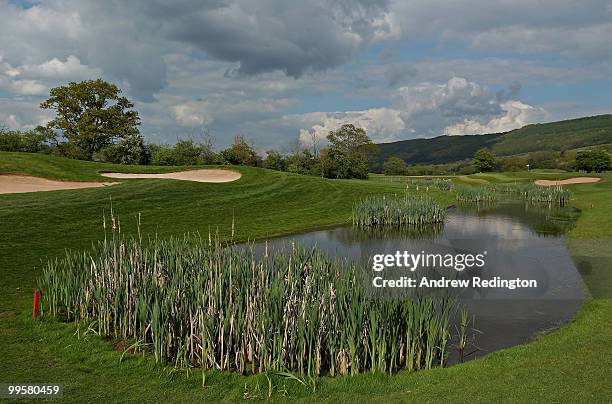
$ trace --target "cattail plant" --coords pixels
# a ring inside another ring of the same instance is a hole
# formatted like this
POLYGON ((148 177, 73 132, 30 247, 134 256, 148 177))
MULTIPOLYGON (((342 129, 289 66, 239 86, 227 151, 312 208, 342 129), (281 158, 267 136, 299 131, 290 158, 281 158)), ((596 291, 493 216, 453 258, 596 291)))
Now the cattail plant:
POLYGON ((494 187, 484 186, 461 186, 457 188, 457 192, 456 196, 458 202, 493 202, 498 200, 500 192, 497 191, 494 187))
POLYGON ((454 189, 454 185, 450 179, 438 178, 434 178, 430 179, 412 179, 408 180, 406 184, 408 189, 427 190, 431 189, 435 189, 443 191, 451 191, 454 189))
POLYGON ((544 187, 533 184, 500 184, 498 185, 474 186, 465 186, 457 187, 457 200, 460 202, 491 202, 499 200, 502 196, 508 198, 517 197, 531 203, 546 203, 550 205, 560 206, 564 206, 568 204, 571 198, 571 192, 565 189, 561 186, 544 187))
POLYGON ((361 227, 417 225, 421 225, 444 222, 445 210, 442 208, 429 197, 406 194, 402 196, 391 196, 387 195, 375 196, 370 196, 357 202, 353 205, 352 216, 353 225, 361 227))
MULTIPOLYGON (((449 321, 456 306, 455 300, 430 296, 381 299, 368 298, 364 272, 350 261, 329 258, 316 249, 304 249, 293 245, 258 257, 250 246, 221 245, 218 236, 210 236, 203 241, 197 234, 165 239, 129 238, 115 232, 85 252, 67 252, 64 258, 48 262, 40 279, 45 314, 66 321, 85 322, 103 336, 139 341, 135 348, 149 351, 158 363, 170 366, 235 371, 245 374, 273 371, 297 373, 312 376, 380 372, 391 373, 403 368, 414 370, 444 365, 449 335, 449 321)), ((442 214, 434 210, 428 217, 439 218, 442 214)))

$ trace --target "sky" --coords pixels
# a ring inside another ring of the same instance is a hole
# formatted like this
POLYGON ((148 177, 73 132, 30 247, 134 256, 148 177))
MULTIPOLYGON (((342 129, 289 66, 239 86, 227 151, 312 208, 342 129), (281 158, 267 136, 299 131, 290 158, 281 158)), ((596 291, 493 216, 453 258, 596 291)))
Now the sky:
POLYGON ((299 1, 277 0, 119 0, 111 1, 77 0, 21 1, 0 0, 0 125, 15 129, 28 129, 47 122, 53 112, 38 108, 53 87, 75 81, 100 78, 117 84, 134 104, 142 119, 140 130, 147 141, 172 144, 181 139, 199 140, 206 130, 212 135, 218 148, 226 147, 240 132, 259 150, 292 150, 299 142, 305 146, 346 122, 364 127, 375 143, 446 135, 466 135, 506 131, 529 124, 612 112, 612 3, 608 1, 553 0, 455 1, 421 0, 319 0, 299 1))

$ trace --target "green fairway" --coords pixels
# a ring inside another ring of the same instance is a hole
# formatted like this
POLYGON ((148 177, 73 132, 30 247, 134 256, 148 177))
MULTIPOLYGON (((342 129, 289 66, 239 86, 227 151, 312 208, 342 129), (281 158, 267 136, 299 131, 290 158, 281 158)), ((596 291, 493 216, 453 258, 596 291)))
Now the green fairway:
MULTIPOLYGON (((126 343, 104 340, 85 328, 48 320, 36 321, 31 320, 32 295, 43 260, 61 255, 65 249, 84 249, 103 236, 102 220, 112 205, 121 222, 121 232, 134 234, 140 213, 143 233, 163 237, 197 231, 203 234, 217 231, 225 241, 231 237, 233 221, 235 225, 234 240, 239 241, 297 232, 350 222, 352 203, 366 195, 403 192, 405 184, 402 180, 388 181, 380 175, 371 180, 331 180, 254 168, 232 167, 242 173, 242 179, 232 183, 209 184, 170 180, 129 180, 109 187, 24 194, 0 195, 0 343, 2 350, 0 382, 58 383, 65 386, 64 399, 76 402, 93 401, 151 401, 170 400, 180 402, 238 401, 242 399, 341 402, 353 400, 429 402, 436 401, 469 402, 509 401, 584 402, 610 402, 612 379, 612 269, 609 263, 612 248, 612 174, 605 174, 599 183, 569 186, 575 196, 571 203, 583 211, 576 226, 568 236, 568 245, 592 297, 571 323, 529 344, 493 353, 481 359, 448 368, 392 375, 370 374, 347 377, 296 380, 279 375, 242 376, 235 373, 207 372, 204 381, 198 368, 190 372, 156 368, 151 358, 124 354, 126 343)), ((103 171, 142 172, 175 172, 177 167, 140 167, 84 162, 41 155, 0 152, 0 173, 21 173, 62 180, 109 181, 97 173, 103 171)), ((556 179, 578 176, 574 173, 524 173, 482 174, 457 177, 456 182, 475 183, 530 181, 536 178, 556 179)), ((427 194, 445 206, 454 203, 454 195, 431 189, 427 194)))

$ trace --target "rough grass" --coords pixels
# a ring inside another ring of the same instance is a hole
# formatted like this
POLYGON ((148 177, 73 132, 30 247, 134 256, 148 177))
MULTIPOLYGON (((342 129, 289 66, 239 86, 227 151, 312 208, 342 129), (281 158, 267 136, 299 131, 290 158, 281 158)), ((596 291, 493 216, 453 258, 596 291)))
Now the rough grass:
MULTIPOLYGON (((65 385, 64 399, 75 402, 94 401, 237 401, 246 398, 267 399, 270 392, 272 401, 337 401, 480 402, 502 401, 509 402, 611 402, 612 301, 605 299, 589 300, 573 322, 567 326, 532 343, 494 353, 479 360, 444 369, 386 376, 377 374, 327 379, 298 381, 281 375, 240 376, 236 374, 207 373, 203 388, 201 374, 172 373, 155 367, 152 358, 126 354, 121 362, 122 353, 113 344, 84 329, 77 331, 73 325, 30 320, 31 296, 42 258, 61 255, 65 247, 85 248, 98 238, 102 211, 108 208, 108 198, 112 196, 115 209, 120 212, 124 231, 133 231, 136 213, 142 212, 144 232, 157 232, 162 236, 219 226, 223 236, 229 235, 232 212, 236 218, 238 238, 243 239, 298 231, 349 221, 353 201, 368 194, 398 191, 403 185, 376 181, 333 181, 241 167, 243 178, 235 183, 205 184, 160 180, 132 180, 123 185, 104 188, 0 196, 0 312, 0 343, 4 350, 0 364, 0 382, 57 382, 65 385)), ((575 205, 584 210, 576 226, 569 236, 571 240, 612 239, 612 213, 609 208, 612 195, 612 177, 608 174, 601 183, 571 186, 575 205)), ((31 173, 57 179, 96 180, 98 170, 108 170, 108 166, 40 156, 0 153, 0 171, 31 173)), ((590 265, 590 275, 584 279, 590 289, 599 284, 599 296, 610 297, 610 262, 594 259, 604 253, 593 243, 592 250, 582 258, 590 265)), ((440 203, 450 204, 455 198, 451 195, 429 191, 440 203)), ((533 174, 504 173, 511 177, 533 179, 533 174)), ((575 257, 584 255, 584 251, 569 244, 575 257)))

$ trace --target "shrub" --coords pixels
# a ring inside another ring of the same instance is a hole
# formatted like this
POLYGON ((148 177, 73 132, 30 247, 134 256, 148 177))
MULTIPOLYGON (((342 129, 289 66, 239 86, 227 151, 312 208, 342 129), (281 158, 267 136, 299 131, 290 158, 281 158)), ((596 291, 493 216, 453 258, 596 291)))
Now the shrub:
POLYGON ((158 145, 152 146, 151 164, 155 165, 170 166, 201 165, 206 164, 215 164, 219 163, 219 156, 211 150, 209 146, 189 140, 182 140, 177 142, 174 146, 162 145, 158 145))
POLYGON ((384 162, 383 166, 384 170, 384 174, 389 175, 405 175, 407 170, 407 165, 405 161, 400 158, 393 156, 384 162))
POLYGON ((278 152, 274 150, 270 150, 266 152, 267 155, 265 160, 264 158, 263 164, 264 168, 280 171, 286 171, 287 167, 287 163, 284 157, 278 152))
POLYGON ((41 127, 28 131, 10 130, 0 127, 0 151, 38 153, 50 153, 53 149, 56 139, 55 133, 47 128, 41 127))
POLYGON ((610 156, 605 149, 597 149, 593 150, 581 151, 577 153, 574 165, 575 169, 579 171, 594 172, 604 172, 610 170, 612 164, 610 156))
POLYGON ((110 145, 102 149, 98 152, 94 154, 93 159, 97 161, 101 161, 119 164, 132 165, 144 165, 149 164, 151 157, 151 150, 144 142, 140 135, 133 135, 122 139, 115 144, 110 145))

